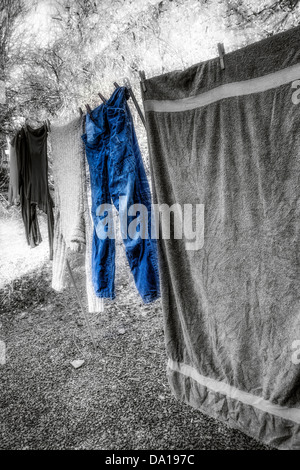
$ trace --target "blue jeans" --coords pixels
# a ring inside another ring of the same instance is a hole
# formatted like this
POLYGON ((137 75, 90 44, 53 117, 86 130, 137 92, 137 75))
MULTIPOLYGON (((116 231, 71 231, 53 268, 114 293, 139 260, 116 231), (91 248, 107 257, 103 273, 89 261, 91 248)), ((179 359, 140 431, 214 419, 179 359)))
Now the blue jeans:
POLYGON ((94 229, 92 253, 92 262, 93 282, 96 295, 100 297, 114 299, 115 295, 114 279, 115 275, 115 241, 113 236, 112 215, 110 208, 111 200, 120 214, 121 231, 128 261, 137 288, 142 298, 145 303, 153 301, 160 296, 156 240, 150 238, 151 232, 151 194, 135 132, 129 108, 127 104, 128 92, 125 87, 119 87, 105 104, 102 104, 86 116, 86 132, 82 137, 85 144, 90 173, 92 196, 92 215, 94 223, 94 229), (128 214, 128 209, 134 204, 141 204, 148 209, 143 219, 145 225, 145 216, 148 233, 147 239, 141 236, 129 236, 128 229, 132 221, 143 220, 128 214), (107 232, 107 236, 103 237, 103 230, 107 232))

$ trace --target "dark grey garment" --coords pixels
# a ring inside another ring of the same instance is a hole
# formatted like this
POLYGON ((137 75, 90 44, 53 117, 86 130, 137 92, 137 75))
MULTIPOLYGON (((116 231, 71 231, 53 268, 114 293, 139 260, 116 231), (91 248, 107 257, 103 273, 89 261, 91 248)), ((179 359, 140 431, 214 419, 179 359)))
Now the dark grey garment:
POLYGON ((145 81, 146 90, 143 95, 149 146, 154 202, 161 204, 204 204, 204 246, 197 251, 187 251, 185 239, 159 240, 159 253, 162 299, 170 386, 177 398, 272 446, 282 449, 300 449, 300 278, 299 274, 300 224, 300 31, 299 27, 225 55, 225 70, 221 70, 219 58, 198 64, 184 71, 165 74, 145 81))
POLYGON ((47 214, 48 224, 48 233, 50 253, 50 259, 53 260, 53 230, 54 226, 53 211, 53 204, 48 185, 48 169, 47 146, 47 125, 46 124, 36 129, 28 125, 23 126, 16 136, 16 151, 18 164, 19 178, 20 202, 25 231, 28 244, 32 247, 39 245, 42 240, 39 228, 37 213, 37 207, 42 210, 47 214))

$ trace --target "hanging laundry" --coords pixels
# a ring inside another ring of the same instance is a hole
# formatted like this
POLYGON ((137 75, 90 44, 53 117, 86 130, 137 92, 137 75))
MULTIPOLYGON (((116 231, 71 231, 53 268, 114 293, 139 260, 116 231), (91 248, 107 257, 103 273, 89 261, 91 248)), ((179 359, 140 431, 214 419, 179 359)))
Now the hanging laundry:
POLYGON ((159 253, 163 310, 168 361, 168 377, 175 396, 196 408, 266 443, 281 449, 300 449, 300 327, 299 304, 300 282, 299 267, 300 227, 300 161, 299 157, 300 139, 299 117, 300 113, 300 27, 225 55, 225 69, 221 70, 219 58, 195 65, 184 71, 164 74, 144 81, 143 99, 147 125, 155 203, 171 206, 176 203, 183 209, 184 204, 204 204, 204 224, 197 231, 204 231, 204 243, 193 250, 189 247, 190 237, 159 239, 159 253))
POLYGON ((81 137, 83 130, 83 117, 78 117, 68 124, 61 126, 51 125, 50 141, 53 164, 53 173, 55 189, 54 238, 53 270, 52 275, 52 287, 59 291, 63 289, 65 282, 65 274, 67 258, 72 252, 85 251, 86 284, 89 312, 103 312, 103 300, 96 297, 93 289, 91 265, 92 235, 92 221, 89 208, 86 178, 86 170, 84 146, 81 137))
POLYGON ((92 213, 94 224, 92 259, 93 280, 95 292, 98 297, 114 299, 115 295, 114 279, 115 275, 115 241, 112 233, 108 233, 106 238, 98 237, 97 228, 102 223, 106 216, 98 212, 102 205, 107 204, 107 217, 112 221, 110 206, 112 202, 122 216, 126 213, 127 221, 122 233, 128 261, 138 290, 144 302, 151 302, 159 297, 159 278, 156 245, 156 240, 128 236, 127 230, 134 217, 128 214, 128 209, 135 204, 142 204, 148 209, 148 217, 144 223, 150 231, 151 221, 151 195, 130 112, 127 102, 129 95, 125 87, 119 87, 105 104, 102 104, 86 116, 86 132, 82 137, 86 147, 86 153, 89 165, 92 193, 92 213), (124 208, 119 205, 122 196, 124 202, 124 208))
POLYGON ((17 159, 16 148, 16 135, 10 140, 8 140, 9 160, 10 173, 9 180, 9 184, 8 199, 10 206, 19 202, 19 176, 17 159))
POLYGON ((47 128, 46 124, 36 129, 26 124, 22 128, 16 135, 16 148, 19 176, 20 203, 27 241, 31 247, 35 247, 42 241, 37 216, 37 207, 47 214, 48 226, 48 232, 50 252, 50 260, 53 256, 53 227, 54 223, 53 216, 53 202, 49 191, 48 182, 47 138, 47 128))

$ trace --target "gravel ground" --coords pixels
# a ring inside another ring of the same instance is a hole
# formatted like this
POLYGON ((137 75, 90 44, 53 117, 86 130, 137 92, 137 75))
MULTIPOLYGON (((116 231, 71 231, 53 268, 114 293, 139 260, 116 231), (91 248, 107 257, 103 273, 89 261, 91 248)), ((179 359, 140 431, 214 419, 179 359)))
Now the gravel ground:
MULTIPOLYGON (((0 449, 34 449, 169 450, 269 450, 262 445, 240 432, 233 430, 178 401, 171 395, 166 376, 166 363, 161 308, 159 300, 151 305, 143 305, 134 287, 124 256, 123 249, 119 244, 117 262, 117 300, 106 303, 105 313, 89 316, 98 350, 94 352, 72 285, 59 294, 50 288, 51 266, 50 261, 43 261, 42 265, 5 285, 0 292, 0 340, 4 340, 7 346, 6 363, 0 367, 1 396, 0 401, 0 449), (69 363, 77 358, 86 361, 80 369, 74 369, 69 363)), ((82 260, 80 256, 72 262, 75 276, 85 301, 82 260)))

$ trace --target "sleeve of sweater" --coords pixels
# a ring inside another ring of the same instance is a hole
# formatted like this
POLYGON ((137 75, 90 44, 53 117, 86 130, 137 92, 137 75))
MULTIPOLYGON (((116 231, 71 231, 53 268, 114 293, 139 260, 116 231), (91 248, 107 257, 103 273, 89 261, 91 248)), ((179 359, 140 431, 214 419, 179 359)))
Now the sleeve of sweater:
POLYGON ((85 260, 86 280, 86 287, 88 302, 88 308, 90 313, 92 312, 99 313, 104 311, 104 302, 103 298, 98 298, 95 294, 94 288, 92 280, 92 268, 91 264, 92 254, 93 228, 93 224, 91 214, 91 200, 88 194, 89 182, 89 176, 87 167, 86 163, 85 154, 84 155, 84 173, 83 177, 84 185, 84 205, 86 244, 85 260))
POLYGON ((53 252, 52 277, 52 288, 60 292, 64 287, 64 281, 66 265, 67 253, 67 249, 66 244, 60 230, 60 216, 56 206, 55 220, 54 229, 53 252))

